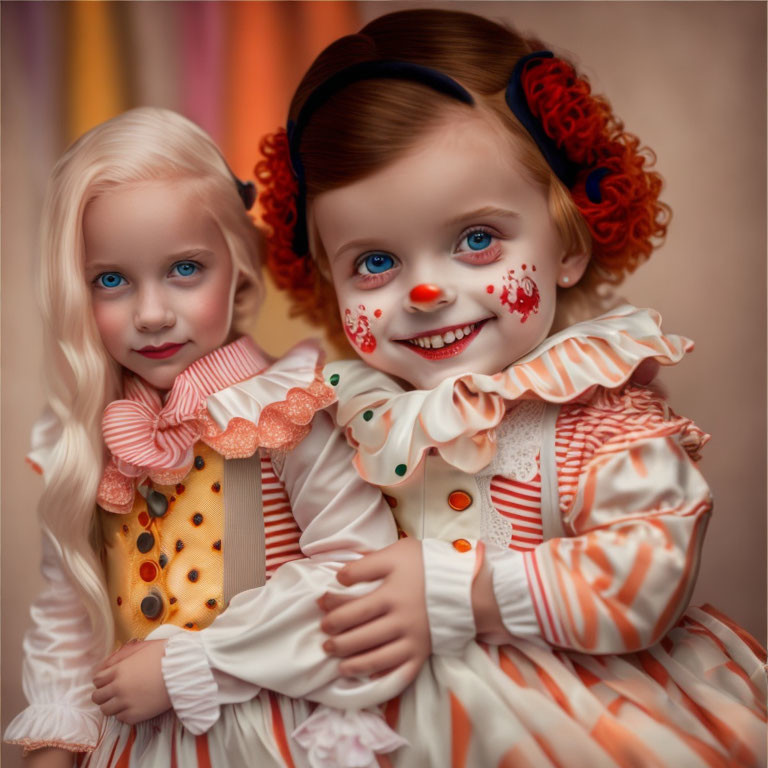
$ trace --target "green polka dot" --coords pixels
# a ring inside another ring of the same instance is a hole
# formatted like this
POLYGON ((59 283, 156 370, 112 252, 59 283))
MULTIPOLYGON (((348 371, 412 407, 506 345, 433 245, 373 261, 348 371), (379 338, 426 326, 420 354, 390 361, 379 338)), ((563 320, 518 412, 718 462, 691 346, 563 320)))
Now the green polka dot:
POLYGON ((395 469, 395 473, 399 476, 404 476, 407 470, 407 466, 404 464, 399 464, 395 469))
POLYGON ((336 386, 339 382, 340 378, 339 374, 333 373, 330 377, 329 381, 332 386, 336 386))
POLYGON ((370 421, 373 417, 374 413, 372 410, 368 410, 363 413, 363 419, 366 421, 370 421))

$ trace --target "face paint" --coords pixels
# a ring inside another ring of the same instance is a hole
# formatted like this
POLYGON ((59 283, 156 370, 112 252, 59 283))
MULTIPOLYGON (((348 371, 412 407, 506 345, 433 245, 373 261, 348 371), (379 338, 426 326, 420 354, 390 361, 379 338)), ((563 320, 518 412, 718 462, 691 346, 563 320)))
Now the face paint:
POLYGON ((511 313, 516 312, 521 315, 521 323, 525 323, 529 316, 538 312, 540 298, 537 285, 530 277, 524 276, 518 281, 513 275, 514 270, 510 270, 504 278, 504 287, 500 296, 500 301, 511 313))
POLYGON ((379 318, 382 316, 382 310, 380 309, 375 309, 374 312, 374 317, 379 318))
POLYGON ((488 285, 486 288, 486 292, 489 294, 493 294, 495 289, 493 285, 488 285))
POLYGON ((359 305, 357 310, 345 309, 344 324, 345 331, 351 343, 362 352, 369 354, 373 352, 376 348, 376 340, 370 329, 370 323, 369 319, 365 313, 366 309, 364 305, 359 305))

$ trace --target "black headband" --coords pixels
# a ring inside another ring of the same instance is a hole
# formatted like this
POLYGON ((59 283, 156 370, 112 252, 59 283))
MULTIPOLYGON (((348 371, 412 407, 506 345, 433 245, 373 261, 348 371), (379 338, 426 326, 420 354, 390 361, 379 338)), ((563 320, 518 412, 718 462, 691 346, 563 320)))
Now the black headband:
POLYGON ((294 252, 299 255, 305 254, 309 248, 306 220, 306 186, 303 168, 300 159, 299 148, 303 132, 316 110, 336 93, 353 83, 373 79, 388 79, 405 80, 420 83, 468 105, 474 105, 474 100, 470 93, 454 79, 437 70, 410 62, 390 60, 378 60, 357 63, 341 70, 320 84, 306 99, 295 122, 289 120, 287 128, 291 165, 298 184, 296 207, 296 222, 293 241, 294 252))

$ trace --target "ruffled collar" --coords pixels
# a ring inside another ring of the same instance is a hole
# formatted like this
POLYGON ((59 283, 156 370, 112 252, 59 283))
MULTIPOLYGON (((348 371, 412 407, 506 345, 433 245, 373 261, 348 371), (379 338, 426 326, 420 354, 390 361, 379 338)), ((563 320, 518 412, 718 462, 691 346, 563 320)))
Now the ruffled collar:
POLYGON ((546 339, 541 345, 503 371, 494 375, 466 374, 449 377, 432 390, 405 390, 388 376, 356 361, 330 363, 325 370, 325 379, 335 387, 338 399, 337 421, 356 450, 354 462, 360 475, 368 482, 388 487, 405 481, 417 467, 426 451, 435 448, 446 462, 464 472, 476 474, 490 462, 495 453, 495 429, 512 403, 525 399, 559 403, 575 401, 598 387, 615 388, 624 385, 643 361, 651 358, 666 366, 677 363, 694 345, 684 337, 663 334, 660 327, 661 319, 656 311, 624 305, 595 319, 574 325, 546 339))
POLYGON ((158 484, 172 484, 182 480, 192 466, 194 444, 200 439, 226 458, 244 458, 261 448, 290 450, 307 435, 314 413, 335 401, 334 391, 321 380, 322 352, 316 341, 301 342, 280 360, 273 361, 246 336, 198 360, 178 376, 164 401, 159 392, 139 378, 128 375, 124 382, 124 398, 108 405, 103 418, 103 434, 110 456, 99 487, 97 503, 109 511, 126 512, 131 508, 136 487, 147 479, 158 484))

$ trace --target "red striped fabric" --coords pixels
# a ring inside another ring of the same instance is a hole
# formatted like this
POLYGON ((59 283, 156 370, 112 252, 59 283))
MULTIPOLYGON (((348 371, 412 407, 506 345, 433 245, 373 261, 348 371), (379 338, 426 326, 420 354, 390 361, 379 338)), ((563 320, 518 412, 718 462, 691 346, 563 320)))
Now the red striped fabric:
POLYGON ((266 576, 268 580, 276 569, 286 562, 304 557, 299 546, 301 531, 294 519, 288 497, 283 485, 277 476, 269 456, 263 455, 261 459, 262 493, 262 500, 264 515, 266 562, 266 576))
POLYGON ((508 548, 518 551, 527 551, 532 549, 543 541, 543 533, 541 515, 541 477, 538 471, 535 478, 528 484, 497 475, 492 478, 490 489, 492 503, 498 514, 510 522, 512 533, 508 548))

